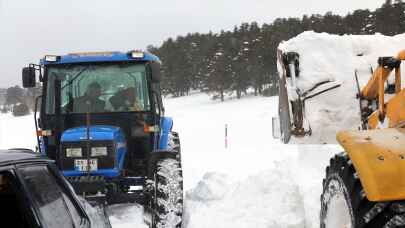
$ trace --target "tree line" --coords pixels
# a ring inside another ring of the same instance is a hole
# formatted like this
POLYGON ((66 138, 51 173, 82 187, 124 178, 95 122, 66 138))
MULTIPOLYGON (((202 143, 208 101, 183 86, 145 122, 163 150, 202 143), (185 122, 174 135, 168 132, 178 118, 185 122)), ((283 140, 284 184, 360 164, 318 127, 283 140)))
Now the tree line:
POLYGON ((290 39, 305 31, 311 30, 317 32, 324 32, 341 35, 346 34, 371 34, 380 33, 386 35, 393 35, 405 32, 405 4, 400 0, 385 0, 382 6, 373 11, 366 9, 359 9, 342 16, 329 12, 323 15, 316 14, 310 15, 305 15, 301 18, 279 18, 268 24, 260 25, 256 22, 246 23, 234 27, 232 31, 221 31, 217 33, 210 32, 205 34, 197 33, 192 33, 174 38, 170 38, 164 41, 160 47, 149 46, 148 51, 158 55, 162 61, 163 80, 162 87, 164 94, 170 94, 174 96, 182 96, 187 95, 192 91, 202 91, 211 94, 213 98, 220 98, 223 102, 225 94, 234 94, 239 98, 247 93, 248 89, 252 89, 256 95, 260 94, 273 95, 277 93, 277 84, 278 78, 277 73, 276 54, 278 45, 281 41, 290 39))
POLYGON ((34 110, 36 97, 38 97, 41 93, 41 87, 39 83, 38 83, 37 87, 25 89, 17 85, 12 87, 7 88, 5 95, 5 100, 0 110, 3 113, 11 112, 15 116, 21 116, 29 114, 30 110, 34 110))

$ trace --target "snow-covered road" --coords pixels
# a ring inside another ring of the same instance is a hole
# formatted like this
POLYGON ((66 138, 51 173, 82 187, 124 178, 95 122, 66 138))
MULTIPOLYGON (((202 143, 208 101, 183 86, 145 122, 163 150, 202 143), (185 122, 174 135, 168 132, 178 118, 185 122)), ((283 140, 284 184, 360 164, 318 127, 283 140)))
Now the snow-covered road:
MULTIPOLYGON (((307 145, 298 147, 297 145, 283 145, 271 137, 271 117, 276 114, 278 98, 248 97, 238 100, 228 100, 223 103, 210 100, 208 96, 203 94, 195 94, 188 97, 165 99, 166 114, 173 117, 175 122, 174 129, 180 133, 184 174, 185 200, 185 228, 235 227, 239 228, 285 228, 313 228, 318 227, 319 201, 324 170, 331 156, 341 150, 337 145, 307 145), (224 126, 228 124, 228 148, 225 148, 224 126)), ((34 148, 36 140, 32 116, 14 118, 8 115, 0 115, 0 148, 21 147, 34 148)), ((110 207, 110 219, 114 228, 137 227, 146 227, 142 219, 143 209, 138 205, 119 205, 110 207)))

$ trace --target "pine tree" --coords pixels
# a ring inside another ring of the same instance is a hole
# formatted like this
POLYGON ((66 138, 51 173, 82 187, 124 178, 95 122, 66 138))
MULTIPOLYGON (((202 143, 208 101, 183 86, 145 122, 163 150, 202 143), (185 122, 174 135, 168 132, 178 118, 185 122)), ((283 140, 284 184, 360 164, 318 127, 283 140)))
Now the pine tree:
POLYGON ((272 22, 259 26, 256 22, 244 23, 234 27, 232 31, 222 31, 218 34, 211 32, 205 34, 195 33, 168 39, 159 47, 148 46, 148 50, 158 55, 163 62, 162 69, 163 75, 162 86, 164 93, 179 96, 187 95, 191 89, 215 94, 223 100, 226 93, 234 93, 239 99, 250 88, 254 89, 256 95, 261 94, 264 87, 270 88, 272 95, 277 89, 278 80, 276 59, 278 46, 283 40, 287 40, 305 31, 310 30, 317 32, 327 32, 333 34, 370 34, 381 33, 387 35, 393 35, 405 32, 405 4, 400 0, 386 0, 382 6, 374 11, 367 10, 356 10, 343 17, 329 12, 323 15, 317 14, 305 15, 301 18, 278 18, 272 22))

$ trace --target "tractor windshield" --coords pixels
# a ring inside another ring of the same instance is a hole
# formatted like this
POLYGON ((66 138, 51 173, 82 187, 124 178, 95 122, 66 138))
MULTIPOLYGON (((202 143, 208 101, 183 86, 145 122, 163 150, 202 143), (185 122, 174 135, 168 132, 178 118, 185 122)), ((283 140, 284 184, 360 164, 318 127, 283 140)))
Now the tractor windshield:
POLYGON ((47 69, 47 77, 46 114, 55 114, 55 91, 56 85, 60 85, 60 94, 56 94, 60 97, 61 114, 74 113, 88 113, 119 112, 146 111, 150 110, 149 96, 148 91, 145 66, 144 64, 125 63, 110 63, 106 64, 89 64, 49 66, 47 69))

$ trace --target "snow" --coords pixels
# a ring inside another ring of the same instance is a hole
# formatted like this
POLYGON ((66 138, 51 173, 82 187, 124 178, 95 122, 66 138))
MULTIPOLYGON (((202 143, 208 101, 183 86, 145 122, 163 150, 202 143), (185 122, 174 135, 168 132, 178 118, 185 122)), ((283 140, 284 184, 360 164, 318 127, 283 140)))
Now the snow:
POLYGON ((247 228, 251 227, 292 228, 299 227, 314 228, 319 226, 320 197, 322 189, 322 180, 325 174, 325 169, 334 153, 340 152, 341 148, 336 145, 284 145, 271 137, 271 119, 277 112, 278 97, 265 98, 261 97, 246 97, 240 100, 234 99, 228 99, 224 103, 210 100, 208 96, 203 94, 196 94, 188 97, 165 99, 167 114, 174 117, 174 130, 179 132, 182 148, 183 169, 185 192, 185 209, 184 220, 186 228, 231 227, 247 228), (225 149, 225 125, 228 125, 228 147, 225 149))
MULTIPOLYGON (((302 146, 282 144, 271 137, 271 119, 277 112, 277 97, 268 98, 251 96, 240 100, 228 99, 224 102, 214 101, 204 94, 194 94, 187 97, 165 99, 167 115, 174 117, 174 130, 178 131, 181 139, 185 196, 184 222, 186 228, 215 227, 234 227, 247 228, 251 227, 290 228, 304 227, 309 228, 319 227, 320 196, 324 171, 330 157, 342 149, 332 145, 308 145, 302 146), (225 124, 228 124, 228 148, 225 148, 225 124)), ((32 116, 14 117, 7 115, 0 115, 0 148, 17 147, 35 148, 35 134, 32 116), (22 136, 19 140, 15 136, 22 136)), ((108 210, 113 228, 138 227, 148 227, 144 222, 142 206, 129 204, 111 206, 108 210)))
POLYGON ((36 140, 36 132, 34 122, 34 117, 31 115, 23 116, 19 117, 15 117, 10 114, 0 114, 0 145, 2 149, 19 148, 29 148, 35 150, 36 140))
MULTIPOLYGON (((298 52, 300 56, 300 76, 296 79, 297 87, 303 92, 308 90, 318 83, 324 81, 330 81, 335 83, 342 83, 340 87, 322 94, 306 101, 306 117, 311 125, 313 136, 304 138, 296 138, 291 141, 294 143, 307 143, 311 144, 330 143, 336 143, 335 136, 337 131, 345 129, 357 129, 360 124, 359 102, 356 98, 357 90, 354 74, 355 70, 358 71, 360 87, 365 86, 371 75, 371 68, 376 69, 378 57, 387 56, 396 56, 403 49, 403 45, 405 41, 405 34, 401 34, 396 36, 385 36, 380 34, 372 35, 347 35, 341 36, 324 33, 317 33, 309 31, 301 34, 294 38, 280 44, 278 48, 284 52, 298 52)), ((403 76, 403 84, 405 81, 403 76)))
POLYGON ((328 194, 325 195, 324 198, 328 204, 329 209, 324 220, 324 224, 328 227, 335 228, 345 227, 346 228, 353 228, 352 221, 351 222, 352 215, 351 217, 352 212, 346 201, 345 197, 344 188, 339 181, 335 180, 330 180, 328 188, 328 194))
POLYGON ((134 228, 132 227, 141 228, 148 228, 148 227, 144 222, 143 214, 143 210, 142 206, 138 205, 130 204, 123 204, 119 205, 116 205, 110 206, 108 211, 110 216, 110 221, 113 228, 134 228))
POLYGON ((304 215, 304 210, 298 186, 294 184, 291 175, 282 170, 287 168, 280 166, 275 169, 264 171, 259 174, 253 175, 243 180, 231 184, 227 184, 228 178, 222 174, 214 174, 206 175, 196 188, 187 195, 185 221, 187 227, 246 227, 284 227, 299 228, 304 227, 305 222, 304 215), (222 192, 214 192, 221 183, 222 192), (219 178, 223 182, 218 182, 219 178), (207 217, 212 218, 207 221, 207 217), (207 186, 210 191, 207 192, 207 186))

